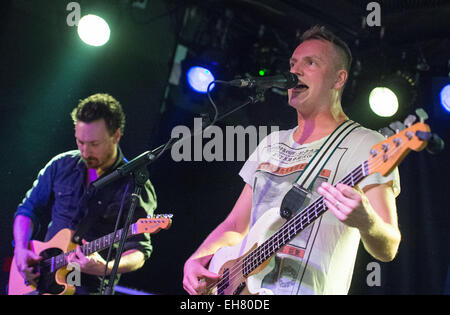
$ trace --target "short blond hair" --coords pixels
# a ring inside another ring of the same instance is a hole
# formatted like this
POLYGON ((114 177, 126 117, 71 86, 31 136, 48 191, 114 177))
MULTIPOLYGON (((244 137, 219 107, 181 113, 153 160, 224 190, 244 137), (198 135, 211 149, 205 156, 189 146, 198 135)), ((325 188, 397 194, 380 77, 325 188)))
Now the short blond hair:
POLYGON ((324 26, 315 25, 303 33, 300 38, 301 42, 315 39, 327 41, 333 44, 333 48, 334 47, 340 60, 337 62, 338 67, 344 69, 349 73, 351 67, 352 61, 352 54, 349 47, 344 41, 329 30, 324 26))

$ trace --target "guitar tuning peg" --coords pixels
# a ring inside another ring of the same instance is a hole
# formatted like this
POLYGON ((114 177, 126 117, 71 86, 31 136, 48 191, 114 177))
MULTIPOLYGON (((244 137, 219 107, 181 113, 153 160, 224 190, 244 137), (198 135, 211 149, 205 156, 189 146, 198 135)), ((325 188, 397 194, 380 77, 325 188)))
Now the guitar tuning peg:
POLYGON ((419 118, 422 123, 429 118, 427 113, 422 108, 418 108, 416 111, 416 114, 419 118))
POLYGON ((394 135, 394 133, 390 128, 386 127, 383 128, 378 131, 378 132, 384 136, 385 138, 389 138, 390 136, 394 135))
POLYGON ((389 125, 390 129, 394 130, 395 132, 396 133, 397 133, 405 129, 405 128, 404 124, 398 121, 394 122, 389 125))
POLYGON ((405 119, 404 123, 408 128, 412 126, 417 119, 417 117, 413 115, 407 115, 409 116, 405 119))

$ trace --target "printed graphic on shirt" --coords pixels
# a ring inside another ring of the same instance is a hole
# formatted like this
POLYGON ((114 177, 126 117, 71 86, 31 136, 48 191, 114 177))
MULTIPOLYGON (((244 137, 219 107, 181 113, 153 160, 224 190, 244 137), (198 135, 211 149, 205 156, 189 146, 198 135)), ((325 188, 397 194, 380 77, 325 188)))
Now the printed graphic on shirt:
POLYGON ((295 161, 307 160, 307 161, 311 159, 317 151, 317 148, 305 149, 307 148, 293 148, 283 143, 277 143, 269 146, 267 148, 269 151, 272 158, 273 159, 280 162, 287 163, 295 161))
MULTIPOLYGON (((358 230, 345 225, 336 218, 330 211, 326 211, 313 223, 296 236, 277 253, 271 262, 269 271, 263 282, 263 287, 270 289, 276 294, 346 294, 349 290, 360 239, 358 230)), ((262 141, 246 162, 239 174, 253 190, 250 229, 267 210, 279 208, 284 197, 310 161, 324 143, 325 139, 302 145, 295 142, 293 138, 295 128, 271 134, 262 141)), ((310 196, 307 196, 310 202, 318 198, 317 187, 324 181, 335 184, 368 158, 371 147, 384 138, 370 129, 358 128, 351 133, 338 147, 333 153, 313 185, 310 196)), ((401 189, 397 169, 388 176, 384 177, 377 173, 370 175, 357 185, 362 188, 367 185, 387 183, 391 182, 396 196, 401 189)))
MULTIPOLYGON (((311 159, 319 149, 321 144, 301 148, 293 148, 283 143, 266 146, 265 150, 268 154, 257 167, 254 178, 253 191, 254 196, 252 214, 252 226, 269 208, 279 207, 284 196, 301 174, 311 159)), ((311 224, 281 249, 275 256, 275 268, 263 279, 263 287, 270 289, 276 294, 298 294, 303 280, 311 278, 311 269, 315 269, 315 263, 310 260, 318 234, 322 219, 321 217, 311 224)), ((327 164, 321 171, 314 183, 312 191, 307 197, 306 205, 320 196, 316 192, 321 183, 328 181, 330 177, 334 177, 333 171, 346 151, 346 149, 338 148, 333 156, 332 162, 327 164)))

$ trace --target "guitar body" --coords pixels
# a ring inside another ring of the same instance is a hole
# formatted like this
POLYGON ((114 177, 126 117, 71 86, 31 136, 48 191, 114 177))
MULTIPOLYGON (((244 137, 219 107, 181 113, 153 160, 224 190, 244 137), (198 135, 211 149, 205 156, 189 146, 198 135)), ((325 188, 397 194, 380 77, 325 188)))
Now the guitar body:
POLYGON ((273 294, 271 290, 261 288, 262 281, 267 274, 271 272, 274 267, 274 263, 273 256, 263 262, 247 276, 245 276, 243 270, 241 262, 244 257, 275 233, 287 221, 279 216, 279 208, 272 208, 261 216, 243 240, 239 243, 231 247, 223 247, 216 252, 210 262, 209 267, 210 271, 221 275, 226 284, 216 288, 213 294, 236 295, 262 295, 273 294))
MULTIPOLYGON (((71 241, 75 231, 67 229, 62 229, 48 242, 31 241, 29 247, 30 250, 42 257, 41 261, 33 267, 40 274, 37 287, 30 285, 26 285, 22 276, 19 272, 16 263, 16 259, 14 256, 10 269, 9 286, 8 295, 71 295, 75 293, 75 286, 67 284, 66 278, 68 274, 72 269, 67 260, 67 256, 69 252, 75 252, 77 245, 71 241)), ((172 223, 172 214, 165 214, 152 217, 142 218, 130 225, 127 233, 127 237, 144 233, 156 233, 162 229, 169 229, 172 223)), ((87 256, 105 249, 109 247, 113 244, 119 242, 125 230, 121 229, 117 231, 80 246, 82 253, 87 256)))
MULTIPOLYGON (((210 261, 209 270, 220 275, 220 279, 214 283, 207 283, 207 293, 220 295, 257 294, 274 294, 270 290, 261 288, 264 277, 273 270, 275 263, 273 258, 277 252, 297 235, 328 210, 324 198, 321 196, 297 213, 287 222, 279 216, 279 208, 272 208, 262 215, 242 241, 235 246, 219 248, 210 261)), ((429 117, 421 108, 416 111, 421 121, 413 125, 416 118, 410 115, 405 121, 406 128, 400 123, 395 123, 391 128, 396 130, 395 134, 375 145, 371 148, 369 158, 359 165, 339 182, 353 187, 366 177, 376 172, 385 177, 400 163, 411 150, 420 151, 424 149, 428 140, 432 138, 429 126, 422 122, 429 117)))
MULTIPOLYGON (((39 271, 40 275, 37 287, 30 285, 26 285, 22 276, 19 272, 14 257, 12 261, 10 272, 8 295, 31 295, 35 294, 70 295, 75 294, 75 287, 71 286, 66 283, 66 277, 69 271, 65 267, 59 269, 55 272, 51 272, 50 268, 39 264, 35 266, 39 271)), ((47 242, 33 241, 30 242, 29 249, 35 253, 43 257, 42 261, 55 256, 75 249, 76 245, 71 240, 74 232, 68 229, 61 229, 52 239, 47 242)))

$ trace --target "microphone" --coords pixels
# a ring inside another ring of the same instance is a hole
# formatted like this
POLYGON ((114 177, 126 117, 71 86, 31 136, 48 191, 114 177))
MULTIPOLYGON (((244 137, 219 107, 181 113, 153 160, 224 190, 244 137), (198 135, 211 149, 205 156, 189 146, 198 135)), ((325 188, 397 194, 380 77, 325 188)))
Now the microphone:
POLYGON ((137 157, 123 165, 119 167, 111 173, 92 182, 91 185, 95 189, 99 189, 108 184, 122 177, 128 176, 131 173, 137 169, 145 166, 155 159, 155 155, 150 151, 146 151, 137 157))
POLYGON ((243 79, 236 79, 231 81, 225 82, 230 85, 241 88, 254 88, 252 87, 261 88, 268 88, 275 87, 283 89, 290 89, 298 85, 298 77, 294 74, 290 72, 286 72, 281 74, 272 76, 254 78, 254 77, 243 79))

